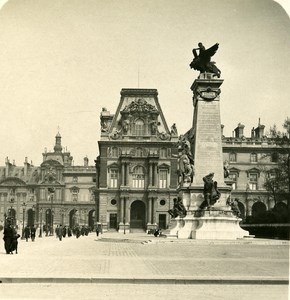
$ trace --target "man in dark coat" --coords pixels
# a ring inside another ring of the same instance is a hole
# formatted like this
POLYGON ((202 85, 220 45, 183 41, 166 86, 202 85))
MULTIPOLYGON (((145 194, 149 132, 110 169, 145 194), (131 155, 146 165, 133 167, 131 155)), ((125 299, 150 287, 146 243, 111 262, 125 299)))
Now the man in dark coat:
POLYGON ((27 225, 24 230, 24 234, 26 241, 27 243, 30 236, 30 229, 28 225, 27 225))
POLYGON ((10 254, 11 250, 11 246, 13 238, 14 233, 11 224, 8 224, 4 229, 4 238, 3 236, 5 250, 6 252, 6 254, 10 254))
POLYGON ((35 239, 36 233, 36 228, 34 226, 33 224, 31 228, 31 234, 30 232, 32 241, 36 240, 35 239))

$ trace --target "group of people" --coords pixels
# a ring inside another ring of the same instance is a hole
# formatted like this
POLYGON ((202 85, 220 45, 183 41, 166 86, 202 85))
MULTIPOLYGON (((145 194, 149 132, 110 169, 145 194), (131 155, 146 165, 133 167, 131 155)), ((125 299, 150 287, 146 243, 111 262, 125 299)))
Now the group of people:
POLYGON ((35 229, 34 225, 30 226, 27 225, 24 229, 24 236, 27 243, 28 241, 28 240, 30 237, 33 242, 35 241, 36 231, 36 227, 35 229))
POLYGON ((70 237, 73 235, 77 237, 75 238, 79 238, 81 236, 88 235, 91 230, 88 226, 75 226, 72 230, 70 227, 64 226, 63 226, 60 224, 59 226, 58 224, 55 230, 56 237, 59 238, 60 241, 67 236, 70 237))
POLYGON ((17 241, 20 236, 15 229, 9 222, 6 227, 4 229, 4 237, 3 237, 6 254, 13 254, 13 250, 14 252, 15 250, 17 255, 17 249, 18 241, 17 241))

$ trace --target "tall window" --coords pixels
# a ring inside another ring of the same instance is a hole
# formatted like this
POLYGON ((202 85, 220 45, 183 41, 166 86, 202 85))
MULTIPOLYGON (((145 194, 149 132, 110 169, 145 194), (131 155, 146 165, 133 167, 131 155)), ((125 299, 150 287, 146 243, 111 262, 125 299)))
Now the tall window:
POLYGON ((133 175, 133 188, 144 188, 144 182, 145 180, 144 171, 143 167, 139 166, 138 166, 134 168, 133 175))
POLYGON ((111 169, 110 172, 110 187, 113 188, 117 188, 118 182, 118 170, 116 169, 111 169))
POLYGON ((161 148, 160 151, 160 158, 166 158, 167 156, 167 148, 161 148))
POLYGON ((237 177, 238 177, 237 173, 231 173, 230 172, 229 177, 233 182, 232 185, 232 189, 235 190, 237 189, 237 177))
POLYGON ((250 162, 257 162, 257 154, 255 153, 251 153, 250 158, 250 162))
POLYGON ((159 188, 167 188, 167 170, 160 170, 159 173, 159 188))
POLYGON ((112 147, 111 154, 112 157, 118 157, 118 148, 116 147, 112 147))
POLYGON ((232 162, 236 162, 237 160, 237 158, 236 153, 230 153, 229 156, 229 161, 232 162))
POLYGON ((258 184, 257 186, 258 180, 258 174, 254 173, 250 173, 249 176, 249 189, 252 190, 257 190, 258 184))
POLYGON ((136 119, 135 126, 134 125, 135 129, 134 131, 136 136, 140 136, 144 135, 144 122, 140 119, 138 119, 137 121, 136 119))

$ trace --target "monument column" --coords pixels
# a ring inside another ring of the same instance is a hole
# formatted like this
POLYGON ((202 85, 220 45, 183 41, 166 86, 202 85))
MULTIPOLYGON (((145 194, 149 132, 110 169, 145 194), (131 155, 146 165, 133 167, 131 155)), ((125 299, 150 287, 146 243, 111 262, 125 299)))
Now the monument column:
POLYGON ((194 172, 193 185, 200 186, 204 186, 203 177, 212 172, 214 173, 214 180, 217 181, 219 186, 224 186, 223 158, 222 149, 221 124, 220 111, 220 87, 224 80, 218 78, 214 78, 212 73, 201 73, 198 79, 195 80, 191 87, 193 94, 193 103, 194 109, 193 128, 195 133, 191 151, 194 153, 194 172))

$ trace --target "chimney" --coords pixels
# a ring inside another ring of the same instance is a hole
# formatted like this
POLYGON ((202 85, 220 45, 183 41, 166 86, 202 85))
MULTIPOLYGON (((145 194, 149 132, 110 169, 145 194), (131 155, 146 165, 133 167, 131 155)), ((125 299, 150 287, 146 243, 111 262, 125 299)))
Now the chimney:
POLYGON ((260 117, 259 120, 258 126, 255 130, 255 137, 258 138, 262 138, 264 135, 264 131, 265 125, 261 125, 260 122, 260 117))
POLYGON ((6 157, 5 162, 6 167, 5 170, 5 176, 8 177, 9 176, 10 166, 11 165, 9 160, 8 157, 6 157))
POLYGON ((87 155, 84 159, 84 166, 87 167, 88 167, 88 160, 89 162, 87 155))
POLYGON ((27 176, 28 171, 28 167, 29 163, 28 164, 28 159, 29 158, 25 157, 24 168, 24 176, 27 176))
POLYGON ((243 135, 243 131, 245 126, 243 124, 239 123, 237 127, 234 131, 235 131, 235 136, 236 138, 240 138, 243 137, 244 133, 243 135))

